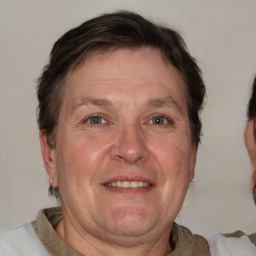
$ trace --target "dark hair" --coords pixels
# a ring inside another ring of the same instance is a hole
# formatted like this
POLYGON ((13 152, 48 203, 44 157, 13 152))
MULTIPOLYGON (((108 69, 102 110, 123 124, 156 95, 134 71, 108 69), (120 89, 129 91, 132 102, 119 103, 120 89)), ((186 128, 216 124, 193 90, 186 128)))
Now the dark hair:
MULTIPOLYGON (((39 129, 44 131, 47 137, 48 144, 53 148, 55 147, 55 141, 54 137, 61 105, 66 76, 67 72, 77 67, 89 55, 98 51, 106 51, 111 49, 126 48, 137 48, 147 46, 158 49, 162 53, 163 59, 177 68, 183 78, 186 89, 187 106, 190 123, 192 141, 196 144, 200 142, 201 122, 199 117, 205 93, 205 88, 199 67, 198 67, 194 58, 190 55, 182 38, 177 31, 164 27, 155 24, 135 13, 124 11, 120 11, 115 13, 105 14, 87 21, 77 27, 72 29, 66 33, 55 43, 50 55, 50 63, 45 67, 41 76, 38 80, 37 92, 39 101, 38 112, 38 119, 39 129)), ((50 193, 56 195, 56 187, 54 191, 50 188, 50 193)))
POLYGON ((252 85, 252 90, 251 97, 248 104, 247 113, 247 117, 249 121, 253 119, 256 115, 256 75, 254 78, 254 81, 252 85))

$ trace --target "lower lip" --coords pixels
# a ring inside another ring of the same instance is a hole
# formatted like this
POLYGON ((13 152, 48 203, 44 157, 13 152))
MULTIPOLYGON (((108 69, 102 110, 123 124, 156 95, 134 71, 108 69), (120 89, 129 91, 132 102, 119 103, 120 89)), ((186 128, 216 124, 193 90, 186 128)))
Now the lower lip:
POLYGON ((106 189, 112 192, 117 193, 123 194, 136 195, 136 194, 138 195, 143 194, 150 191, 151 189, 152 191, 153 186, 147 187, 130 188, 114 187, 103 186, 106 188, 106 189))

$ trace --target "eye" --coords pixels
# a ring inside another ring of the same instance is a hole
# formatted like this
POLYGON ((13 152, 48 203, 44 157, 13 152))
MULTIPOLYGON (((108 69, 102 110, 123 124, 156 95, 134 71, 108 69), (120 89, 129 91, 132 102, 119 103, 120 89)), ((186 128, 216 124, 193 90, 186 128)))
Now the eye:
POLYGON ((86 121, 85 119, 85 122, 93 125, 102 124, 106 123, 106 121, 103 117, 99 116, 93 116, 89 117, 86 121))
POLYGON ((162 116, 156 116, 152 118, 150 122, 153 124, 158 125, 167 124, 169 121, 166 117, 162 116))

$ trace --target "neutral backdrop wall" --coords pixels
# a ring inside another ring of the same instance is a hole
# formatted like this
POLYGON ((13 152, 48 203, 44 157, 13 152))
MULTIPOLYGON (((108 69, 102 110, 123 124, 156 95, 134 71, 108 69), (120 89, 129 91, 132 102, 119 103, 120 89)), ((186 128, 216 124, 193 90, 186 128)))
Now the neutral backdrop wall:
POLYGON ((208 96, 202 117, 203 121, 203 138, 199 150, 195 179, 191 185, 185 203, 176 221, 187 226, 196 232, 209 236, 216 232, 228 232, 241 229, 247 232, 256 232, 256 207, 253 202, 249 186, 250 166, 243 140, 243 133, 246 122, 246 107, 250 91, 250 86, 256 70, 256 19, 255 15, 256 0, 218 0, 214 1, 208 0, 130 0, 92 0, 50 0, 46 1, 32 0, 0 0, 0 7, 0 144, 0 228, 13 227, 34 219, 39 209, 55 205, 55 200, 47 197, 48 180, 41 157, 36 120, 36 110, 37 106, 35 84, 37 78, 48 60, 49 53, 54 42, 67 30, 98 14, 121 9, 134 10, 155 21, 172 26, 180 30, 186 41, 191 54, 195 56, 203 72, 208 96))

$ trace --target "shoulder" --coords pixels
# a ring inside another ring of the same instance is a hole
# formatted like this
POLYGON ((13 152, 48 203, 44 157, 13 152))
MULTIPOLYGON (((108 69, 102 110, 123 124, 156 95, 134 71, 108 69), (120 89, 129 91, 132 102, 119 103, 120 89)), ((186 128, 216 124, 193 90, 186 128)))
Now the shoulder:
POLYGON ((0 234, 0 256, 13 255, 13 256, 32 255, 38 256, 45 255, 49 255, 43 246, 35 233, 33 228, 30 223, 27 223, 17 228, 8 230, 6 231, 2 231, 0 234))
POLYGON ((209 241, 210 246, 212 255, 221 256, 230 255, 243 256, 245 255, 250 256, 254 256, 256 255, 256 251, 255 240, 256 234, 249 235, 249 236, 244 233, 241 231, 236 231, 236 232, 228 234, 222 235, 223 234, 218 234, 211 238, 209 241))
POLYGON ((179 250, 182 253, 186 252, 187 254, 185 255, 202 255, 206 256, 211 254, 210 253, 209 245, 206 239, 200 235, 194 234, 187 228, 178 224, 174 223, 173 226, 173 230, 176 232, 177 236, 177 241, 176 245, 175 250, 179 250))

